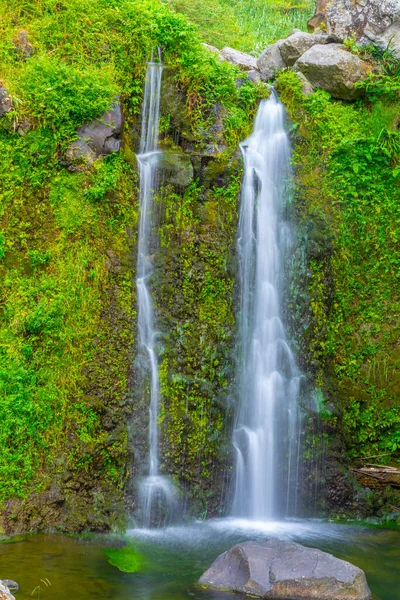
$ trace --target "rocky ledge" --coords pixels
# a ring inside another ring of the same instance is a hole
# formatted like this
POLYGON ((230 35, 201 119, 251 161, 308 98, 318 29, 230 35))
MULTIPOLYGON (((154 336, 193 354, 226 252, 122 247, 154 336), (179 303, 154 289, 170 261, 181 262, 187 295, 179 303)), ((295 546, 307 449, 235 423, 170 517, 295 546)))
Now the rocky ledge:
POLYGON ((215 561, 199 580, 200 587, 244 594, 266 599, 275 598, 297 600, 371 600, 371 594, 363 571, 355 566, 317 549, 308 548, 296 543, 277 540, 270 540, 261 542, 247 542, 237 545, 218 557, 215 561))

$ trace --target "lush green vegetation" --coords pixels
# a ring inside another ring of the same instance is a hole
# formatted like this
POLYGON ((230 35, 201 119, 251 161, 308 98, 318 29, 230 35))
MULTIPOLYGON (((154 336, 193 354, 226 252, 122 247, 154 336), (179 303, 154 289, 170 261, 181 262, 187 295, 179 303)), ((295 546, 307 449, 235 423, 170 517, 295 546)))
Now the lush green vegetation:
MULTIPOLYGON (((158 323, 161 329, 160 378, 163 399, 160 417, 163 468, 193 492, 199 512, 217 511, 216 493, 230 456, 226 432, 234 327, 234 247, 241 166, 235 155, 240 140, 248 136, 259 99, 269 93, 263 85, 236 84, 237 70, 204 49, 201 41, 257 53, 268 43, 306 25, 312 2, 293 4, 279 0, 169 0, 0 0, 0 80, 12 97, 13 110, 0 118, 0 448, 0 504, 19 497, 21 511, 27 498, 58 491, 46 525, 75 529, 109 527, 123 512, 123 490, 135 461, 129 453, 127 423, 133 413, 145 422, 148 401, 136 398, 132 363, 135 340, 135 241, 137 222, 137 175, 135 154, 146 62, 158 46, 166 63, 161 128, 164 147, 180 154, 183 147, 195 166, 194 180, 184 189, 164 184, 159 193, 159 235, 161 250, 156 260, 153 284, 158 323), (69 172, 65 154, 81 125, 101 116, 116 96, 120 96, 125 120, 122 152, 98 160, 83 172, 69 172), (62 515, 56 502, 68 506, 62 515)), ((399 378, 399 176, 399 67, 390 52, 378 56, 376 49, 360 50, 350 39, 348 48, 370 60, 378 60, 383 67, 363 83, 365 96, 352 105, 334 101, 322 91, 305 98, 295 73, 282 72, 278 86, 293 123, 294 155, 298 192, 295 204, 303 261, 293 258, 299 281, 292 291, 292 329, 299 342, 303 366, 315 383, 321 418, 331 419, 349 457, 385 455, 382 460, 393 461, 400 446, 399 378)), ((14 503, 7 509, 9 522, 19 518, 14 503)), ((146 446, 145 427, 133 432, 146 446)), ((27 503, 26 523, 36 513, 27 503)))
POLYGON ((221 49, 225 45, 258 55, 269 44, 290 34, 295 27, 306 31, 306 22, 311 16, 315 7, 313 0, 251 0, 204 0, 200 2, 193 0, 165 0, 174 9, 187 15, 190 20, 198 26, 202 37, 204 41, 221 49))
POLYGON ((392 88, 396 80, 387 74, 373 75, 363 84, 367 93, 367 101, 361 100, 352 105, 332 101, 328 94, 319 91, 306 98, 302 94, 296 75, 287 71, 279 77, 279 90, 292 118, 299 127, 296 139, 294 161, 297 167, 298 194, 297 211, 300 230, 308 257, 307 277, 309 317, 305 318, 304 295, 300 291, 292 306, 297 313, 297 324, 304 332, 302 352, 326 400, 335 406, 334 417, 349 457, 385 455, 382 460, 395 461, 400 429, 399 391, 397 373, 400 365, 398 312, 400 307, 399 288, 400 259, 398 234, 400 222, 398 164, 400 152, 400 136, 398 129, 400 106, 397 100, 393 102, 392 88))
MULTIPOLYGON (((212 109, 218 101, 223 111, 221 141, 227 147, 225 162, 251 127, 251 117, 262 89, 247 83, 239 90, 235 86, 236 69, 220 62, 202 47, 195 29, 183 16, 154 0, 67 0, 61 4, 52 0, 19 2, 1 1, 0 78, 13 99, 13 109, 0 120, 0 169, 1 173, 0 254, 1 301, 0 326, 1 445, 5 449, 0 458, 0 480, 8 483, 1 486, 0 501, 43 491, 54 482, 62 488, 78 529, 85 526, 85 500, 76 501, 75 496, 95 494, 95 512, 110 511, 124 485, 128 452, 126 422, 131 411, 128 384, 133 354, 135 319, 132 257, 137 219, 137 176, 131 131, 137 129, 146 61, 158 45, 173 75, 170 83, 179 104, 181 122, 170 126, 181 128, 197 152, 214 139, 210 130, 216 118, 212 109), (102 115, 116 95, 121 95, 125 117, 124 152, 96 161, 89 170, 73 174, 66 169, 65 154, 80 125, 102 115), (79 479, 81 484, 64 485, 64 479, 79 479), (25 54, 21 34, 33 50, 25 54)), ((210 331, 204 350, 204 380, 217 365, 212 348, 216 336, 225 335, 232 317, 224 323, 227 307, 219 314, 212 302, 220 294, 228 305, 231 301, 231 284, 214 290, 216 272, 224 272, 224 251, 217 245, 217 229, 214 242, 198 251, 198 260, 209 262, 201 298, 193 297, 189 309, 203 318, 210 331), (220 330, 210 333, 218 318, 220 330)), ((189 228, 203 189, 197 184, 183 201, 179 227, 189 228)), ((169 232, 175 223, 176 196, 172 194, 162 239, 167 248, 178 242, 169 232)), ((194 439, 181 439, 195 456, 203 445, 206 463, 211 452, 196 428, 199 417, 194 416, 194 439)), ((164 382, 166 402, 175 403, 176 392, 171 377, 178 381, 183 366, 177 366, 164 382)), ((182 272, 189 294, 190 251, 187 247, 182 272)), ((203 413, 203 398, 198 391, 190 407, 194 415, 203 413)), ((182 362, 190 364, 199 350, 194 345, 182 362)), ((168 129, 171 115, 165 114, 165 144, 170 146, 168 129)), ((210 195, 209 206, 223 193, 217 190, 210 195)), ((180 472, 172 460, 169 468, 178 476, 180 472)), ((228 200, 234 203, 237 184, 228 200)), ((221 416, 214 429, 221 429, 221 416)))

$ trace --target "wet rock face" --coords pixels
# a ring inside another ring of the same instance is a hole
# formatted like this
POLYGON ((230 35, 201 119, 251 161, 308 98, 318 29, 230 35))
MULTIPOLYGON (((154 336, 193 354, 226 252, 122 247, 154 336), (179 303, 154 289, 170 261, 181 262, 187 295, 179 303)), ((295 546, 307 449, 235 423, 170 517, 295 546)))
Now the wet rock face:
POLYGON ((214 589, 245 594, 266 599, 273 598, 304 600, 370 600, 371 594, 363 571, 354 565, 316 549, 308 548, 295 543, 273 540, 262 542, 248 542, 237 545, 218 557, 212 565, 198 581, 201 586, 214 589))
POLYGON ((354 35, 362 44, 371 42, 385 49, 389 42, 392 47, 400 58, 400 0, 352 0, 320 0, 317 4, 316 13, 308 23, 309 31, 315 31, 324 23, 329 33, 334 35, 341 40, 354 35))
POLYGON ((313 86, 324 90, 330 93, 332 97, 344 100, 351 101, 357 98, 362 92, 354 86, 356 83, 363 80, 367 75, 368 69, 367 64, 354 55, 342 49, 341 45, 335 44, 317 45, 312 47, 299 58, 294 65, 294 69, 301 72, 313 86))

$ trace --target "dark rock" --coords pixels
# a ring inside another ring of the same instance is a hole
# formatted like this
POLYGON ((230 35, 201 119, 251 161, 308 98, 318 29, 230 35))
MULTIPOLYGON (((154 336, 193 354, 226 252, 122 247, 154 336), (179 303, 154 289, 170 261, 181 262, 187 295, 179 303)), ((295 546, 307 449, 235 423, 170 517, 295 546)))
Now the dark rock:
POLYGON ((17 132, 21 135, 25 135, 30 131, 33 129, 33 125, 31 121, 25 117, 24 117, 22 121, 18 124, 17 132))
POLYGON ((96 155, 109 154, 111 146, 117 147, 110 138, 119 136, 122 130, 122 113, 119 101, 115 101, 107 112, 100 119, 96 119, 89 124, 84 126, 78 130, 78 135, 81 140, 84 140, 96 155), (106 141, 108 144, 106 148, 106 141))
POLYGON ((363 571, 348 562, 340 560, 331 555, 316 549, 308 548, 296 543, 276 540, 269 540, 264 542, 247 542, 237 545, 218 557, 212 565, 199 580, 199 584, 204 587, 250 595, 254 597, 305 600, 371 600, 371 595, 363 571))
POLYGON ((332 97, 350 101, 355 99, 361 95, 362 91, 356 88, 355 84, 365 79, 368 71, 368 65, 358 57, 346 51, 338 44, 331 44, 327 45, 315 45, 305 52, 295 63, 294 69, 301 72, 314 87, 322 89, 330 93, 332 97))
POLYGON ((66 158, 67 168, 71 171, 82 171, 89 167, 97 157, 107 155, 119 151, 121 146, 121 141, 118 137, 122 131, 123 120, 121 106, 118 99, 112 103, 109 110, 100 119, 96 119, 89 124, 82 127, 78 130, 78 139, 73 142, 66 152, 66 158))
POLYGON ((194 173, 192 164, 190 160, 190 157, 183 153, 173 152, 165 152, 161 154, 159 166, 161 173, 162 179, 164 183, 171 184, 180 188, 185 188, 192 182, 194 173))
POLYGON ((9 112, 12 110, 13 106, 12 100, 6 88, 2 87, 0 87, 0 117, 9 112))
POLYGON ((35 50, 29 40, 28 34, 26 31, 22 31, 17 34, 13 41, 13 44, 19 56, 24 59, 27 59, 34 54, 35 50))
POLYGON ((85 141, 81 139, 77 139, 79 140, 75 140, 67 150, 66 155, 66 161, 68 170, 74 172, 82 171, 90 167, 93 163, 96 157, 95 153, 93 151, 85 141))

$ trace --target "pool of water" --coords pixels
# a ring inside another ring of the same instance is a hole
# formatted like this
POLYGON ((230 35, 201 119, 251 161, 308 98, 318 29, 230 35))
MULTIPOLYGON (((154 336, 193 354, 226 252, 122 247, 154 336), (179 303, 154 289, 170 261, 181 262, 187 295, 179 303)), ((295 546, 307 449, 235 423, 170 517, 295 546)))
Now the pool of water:
POLYGON ((131 530, 124 536, 100 536, 90 539, 56 535, 38 535, 0 544, 0 578, 13 578, 20 584, 20 591, 16 593, 17 600, 36 598, 43 600, 228 600, 239 597, 226 594, 220 594, 196 589, 193 584, 219 554, 240 541, 273 537, 295 541, 327 551, 364 569, 375 600, 400 600, 400 531, 380 530, 317 522, 253 523, 235 520, 216 520, 160 530, 131 530), (109 563, 105 550, 125 546, 132 546, 145 557, 144 569, 138 573, 123 573, 109 563))

